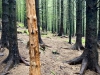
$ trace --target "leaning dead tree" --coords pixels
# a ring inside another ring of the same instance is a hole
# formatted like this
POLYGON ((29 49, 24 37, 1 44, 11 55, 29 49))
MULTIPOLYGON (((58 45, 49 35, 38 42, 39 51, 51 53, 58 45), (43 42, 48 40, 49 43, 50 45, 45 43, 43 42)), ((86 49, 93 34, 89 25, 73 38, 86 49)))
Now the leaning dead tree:
POLYGON ((29 73, 30 71, 29 75, 41 75, 40 68, 40 57, 39 48, 38 35, 37 21, 36 13, 35 4, 35 0, 26 0, 27 10, 27 20, 28 24, 29 36, 29 47, 30 61, 30 66, 29 73))

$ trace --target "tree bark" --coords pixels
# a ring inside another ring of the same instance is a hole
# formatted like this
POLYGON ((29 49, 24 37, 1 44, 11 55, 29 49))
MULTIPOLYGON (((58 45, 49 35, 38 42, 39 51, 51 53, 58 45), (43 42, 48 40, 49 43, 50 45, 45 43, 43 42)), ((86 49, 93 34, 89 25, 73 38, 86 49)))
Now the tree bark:
POLYGON ((69 43, 71 44, 72 43, 71 41, 72 31, 72 27, 71 29, 72 25, 71 21, 72 23, 71 18, 72 18, 71 15, 71 0, 68 0, 68 13, 69 17, 68 15, 69 21, 69 43))
POLYGON ((2 0, 2 30, 1 41, 1 45, 4 49, 4 47, 8 47, 9 41, 9 37, 8 39, 9 32, 8 34, 9 30, 9 4, 8 0, 2 0))
POLYGON ((36 13, 37 19, 38 32, 38 37, 40 45, 44 50, 45 48, 45 44, 42 39, 41 37, 40 30, 40 21, 39 8, 39 0, 35 0, 36 13))
POLYGON ((73 50, 77 50, 84 49, 84 47, 82 45, 82 0, 77 0, 76 3, 76 42, 72 48, 73 50))
POLYGON ((38 41, 39 43, 38 38, 38 33, 37 20, 35 6, 35 0, 26 0, 27 8, 27 19, 28 23, 29 37, 29 45, 30 51, 29 49, 30 59, 30 64, 29 75, 41 75, 40 68, 40 54, 39 49, 39 45, 38 41))
POLYGON ((58 35, 58 36, 62 36, 63 32, 64 34, 63 22, 63 12, 64 14, 63 9, 63 0, 61 0, 61 20, 60 29, 58 35))
MULTIPOLYGON (((100 47, 100 9, 99 10, 99 21, 98 32, 98 38, 97 41, 98 39, 97 45, 99 49, 100 47)), ((100 3, 99 3, 99 7, 100 7, 100 3)), ((100 0, 98 1, 100 2, 100 0)))

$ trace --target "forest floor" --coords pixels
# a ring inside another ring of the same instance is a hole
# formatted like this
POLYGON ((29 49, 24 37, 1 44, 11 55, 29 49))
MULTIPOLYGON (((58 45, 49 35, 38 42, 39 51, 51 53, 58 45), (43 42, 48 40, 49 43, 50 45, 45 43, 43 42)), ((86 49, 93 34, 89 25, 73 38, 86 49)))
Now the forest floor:
MULTIPOLYGON (((48 35, 42 35, 42 38, 45 44, 49 46, 47 47, 46 48, 44 52, 40 47, 40 52, 41 52, 40 56, 41 62, 41 75, 79 75, 76 73, 79 73, 81 65, 80 64, 76 65, 70 65, 66 63, 63 62, 66 61, 67 61, 81 55, 82 53, 82 51, 72 50, 71 51, 70 47, 73 46, 68 43, 68 37, 59 37, 49 33, 48 35)), ((19 33, 18 36, 18 46, 20 54, 29 61, 29 52, 28 48, 26 48, 27 43, 29 39, 27 38, 29 38, 27 34, 23 33, 19 33)), ((21 63, 19 65, 11 69, 7 75, 29 75, 29 66, 25 66, 25 64, 21 63)), ((8 50, 6 50, 2 53, 4 53, 4 56, 0 56, 0 63, 6 58, 8 54, 8 50)), ((84 75, 100 75, 92 71, 88 70, 87 70, 84 75)), ((2 68, 6 65, 2 64, 4 65, 0 65, 0 72, 4 69, 2 68)), ((100 49, 99 51, 99 56, 100 54, 100 49)), ((74 40, 75 42, 75 38, 73 38, 74 40)), ((99 63, 100 65, 100 60, 99 63)), ((100 59, 100 56, 99 57, 100 59)))

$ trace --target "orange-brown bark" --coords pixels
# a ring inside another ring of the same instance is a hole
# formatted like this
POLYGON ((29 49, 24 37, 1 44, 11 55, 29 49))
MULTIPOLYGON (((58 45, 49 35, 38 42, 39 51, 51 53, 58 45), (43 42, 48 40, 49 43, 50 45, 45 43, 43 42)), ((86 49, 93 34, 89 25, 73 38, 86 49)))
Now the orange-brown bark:
POLYGON ((29 36, 29 48, 30 62, 29 75, 41 75, 40 68, 40 56, 39 49, 38 36, 37 20, 35 6, 35 0, 26 0, 27 10, 27 20, 28 24, 29 36))

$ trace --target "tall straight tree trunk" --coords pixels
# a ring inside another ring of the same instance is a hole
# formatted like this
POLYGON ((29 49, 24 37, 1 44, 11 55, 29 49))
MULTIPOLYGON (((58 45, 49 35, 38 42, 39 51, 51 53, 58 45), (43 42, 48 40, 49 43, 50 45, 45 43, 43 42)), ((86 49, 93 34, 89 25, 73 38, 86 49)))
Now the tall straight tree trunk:
POLYGON ((47 6, 47 2, 48 4, 47 0, 45 0, 45 30, 47 33, 47 18, 48 20, 47 15, 48 17, 47 13, 48 9, 47 6))
POLYGON ((64 32, 63 23, 63 8, 64 10, 63 5, 63 0, 61 0, 61 20, 60 29, 58 35, 58 36, 62 36, 63 32, 64 32))
POLYGON ((86 6, 85 8, 86 4, 85 2, 87 1, 83 0, 82 5, 82 34, 83 38, 85 35, 85 30, 84 32, 85 28, 85 20, 86 10, 86 6))
POLYGON ((53 10, 52 15, 53 13, 52 20, 52 33, 55 33, 55 24, 56 26, 55 21, 55 0, 53 0, 53 10))
POLYGON ((75 28, 74 19, 75 15, 74 14, 75 10, 74 7, 75 5, 74 0, 73 0, 72 7, 72 35, 74 38, 75 34, 75 28))
POLYGON ((44 5, 44 0, 41 1, 41 5, 42 15, 42 31, 44 31, 44 9, 43 11, 44 8, 43 3, 44 5))
POLYGON ((2 32, 1 39, 2 47, 8 47, 9 41, 9 37, 8 39, 9 33, 8 34, 9 30, 9 4, 8 0, 2 0, 2 32))
POLYGON ((59 33, 60 23, 60 0, 57 0, 57 17, 58 15, 57 20, 58 24, 57 22, 58 25, 57 30, 58 28, 57 33, 59 33))
POLYGON ((72 27, 71 29, 72 25, 71 14, 72 10, 71 12, 71 0, 68 0, 68 13, 69 17, 68 15, 69 21, 69 42, 71 45, 71 39, 72 31, 72 27))
POLYGON ((38 33, 37 20, 35 6, 35 0, 26 0, 27 8, 27 19, 28 23, 29 37, 29 48, 30 60, 30 64, 29 75, 41 75, 40 68, 40 54, 39 49, 39 45, 38 41, 39 43, 38 38, 38 33))
POLYGON ((7 18, 9 20, 8 25, 9 31, 5 33, 9 33, 8 37, 7 37, 9 42, 7 43, 9 43, 8 47, 9 51, 9 54, 8 57, 2 62, 5 63, 7 64, 4 70, 0 75, 5 75, 9 72, 6 72, 13 67, 19 64, 20 62, 21 61, 25 63, 26 65, 30 65, 29 64, 25 62, 25 61, 20 55, 18 49, 17 35, 17 31, 16 18, 16 0, 7 0, 9 1, 6 0, 6 3, 9 4, 8 9, 9 7, 8 11, 5 12, 10 14, 8 15, 9 17, 9 19, 7 18))
POLYGON ((77 50, 84 49, 82 45, 82 0, 77 0, 76 3, 76 42, 72 48, 72 49, 77 50))
POLYGON ((7 19, 2 22, 4 23, 9 26, 6 27, 8 27, 7 30, 9 27, 9 30, 5 33, 9 33, 9 35, 7 34, 8 35, 7 38, 9 39, 4 41, 10 41, 7 43, 9 43, 8 47, 9 45, 8 50, 9 48, 9 53, 8 57, 2 62, 7 63, 7 65, 2 73, 3 74, 0 74, 1 75, 6 75, 7 71, 12 67, 15 65, 18 65, 20 61, 20 58, 18 49, 17 36, 17 31, 16 20, 15 16, 16 18, 16 10, 15 12, 16 8, 16 1, 14 0, 7 0, 3 1, 7 4, 4 4, 6 6, 7 5, 6 12, 2 15, 6 17, 6 18, 7 19), (9 17, 10 18, 7 17, 8 15, 9 17), (6 24, 7 23, 9 24, 6 24))
POLYGON ((38 32, 38 37, 40 45, 42 48, 45 48, 45 45, 42 39, 41 40, 40 28, 40 21, 39 8, 39 0, 35 0, 36 13, 37 19, 38 32))
POLYGON ((46 0, 43 0, 41 1, 42 5, 42 30, 43 32, 47 31, 46 28, 47 24, 46 26, 47 21, 46 16, 47 18, 46 13, 46 0))
POLYGON ((16 66, 17 63, 18 65, 20 61, 20 60, 18 48, 17 35, 17 31, 16 18, 16 0, 9 0, 9 16, 10 14, 9 19, 9 57, 8 55, 9 59, 13 59, 12 60, 16 66))
POLYGON ((71 60, 67 63, 71 64, 75 64, 80 63, 82 62, 81 71, 80 70, 80 75, 83 75, 85 70, 88 69, 98 72, 100 75, 100 67, 98 63, 98 59, 97 44, 97 8, 96 3, 97 5, 97 0, 87 0, 86 3, 86 36, 85 49, 81 56, 74 59, 75 60, 71 60))
MULTIPOLYGON (((99 27, 98 32, 98 38, 97 41, 98 39, 97 45, 99 49, 100 47, 100 9, 99 10, 99 24, 98 29, 99 27)), ((100 7, 100 3, 99 3, 99 7, 100 7)), ((100 2, 100 0, 98 1, 100 2)))

